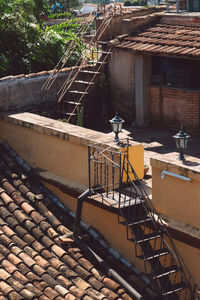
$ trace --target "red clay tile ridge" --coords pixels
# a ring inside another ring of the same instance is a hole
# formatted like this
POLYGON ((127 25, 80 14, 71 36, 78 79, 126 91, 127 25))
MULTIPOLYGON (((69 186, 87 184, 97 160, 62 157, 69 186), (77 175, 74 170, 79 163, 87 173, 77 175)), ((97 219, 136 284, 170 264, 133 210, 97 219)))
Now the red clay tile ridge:
POLYGON ((157 24, 158 25, 149 26, 145 28, 141 28, 135 33, 132 36, 126 37, 121 41, 115 41, 114 47, 126 50, 144 54, 165 55, 175 56, 181 57, 200 58, 200 28, 195 26, 186 26, 182 25, 178 26, 177 25, 157 24))
MULTIPOLYGON (((25 164, 21 158, 1 140, 0 147, 0 255, 0 299, 34 299, 45 300, 49 299, 58 300, 66 299, 70 300, 81 299, 85 300, 104 299, 125 299, 130 300, 132 299, 121 286, 99 270, 95 266, 77 246, 75 243, 66 247, 60 243, 59 236, 68 235, 72 232, 63 223, 69 221, 69 214, 65 214, 62 222, 60 220, 61 212, 61 205, 56 198, 47 191, 35 177, 29 168, 25 164), (52 197, 57 203, 57 208, 52 201, 52 197)), ((113 262, 113 255, 118 256, 114 251, 108 249, 113 262)))
POLYGON ((59 71, 62 74, 70 71, 74 69, 76 69, 79 67, 67 67, 69 68, 64 68, 60 70, 56 70, 42 71, 36 73, 24 74, 15 75, 11 75, 4 77, 0 78, 0 83, 4 82, 5 81, 11 80, 24 79, 30 79, 39 77, 44 76, 48 77, 53 74, 57 74, 59 71))

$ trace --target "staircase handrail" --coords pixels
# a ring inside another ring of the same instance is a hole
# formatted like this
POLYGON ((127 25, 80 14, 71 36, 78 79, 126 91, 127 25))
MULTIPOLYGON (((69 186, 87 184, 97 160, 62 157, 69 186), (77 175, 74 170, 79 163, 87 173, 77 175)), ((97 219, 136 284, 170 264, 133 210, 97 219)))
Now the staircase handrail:
MULTIPOLYGON (((190 285, 189 281, 185 273, 184 269, 186 270, 193 284, 193 292, 192 290, 193 296, 199 288, 192 275, 189 269, 183 259, 180 253, 174 243, 171 236, 164 223, 160 215, 155 208, 155 207, 147 193, 145 187, 142 185, 140 180, 131 163, 127 157, 126 156, 127 163, 129 167, 130 167, 133 174, 138 185, 138 186, 136 185, 130 177, 128 173, 126 174, 129 178, 130 182, 134 187, 137 190, 139 185, 139 188, 142 198, 148 205, 146 198, 150 204, 152 208, 153 214, 157 216, 157 222, 162 228, 169 240, 173 249, 172 251, 171 247, 165 242, 166 244, 173 256, 178 262, 180 265, 182 269, 182 274, 184 275, 186 282, 190 285)), ((125 172, 127 171, 123 168, 122 170, 125 170, 125 172)))
MULTIPOLYGON (((75 40, 77 35, 80 36, 81 39, 87 31, 90 26, 93 22, 94 20, 90 23, 83 23, 74 39, 72 39, 63 55, 62 56, 54 68, 51 74, 46 81, 42 87, 42 89, 49 90, 49 89, 53 84, 60 73, 62 69, 64 67, 71 55, 74 51, 76 47, 76 45, 75 40), (57 69, 61 62, 62 62, 62 64, 58 71, 57 69), (65 59, 66 54, 68 54, 66 58, 65 59), (62 61, 64 59, 63 63, 62 61)), ((91 11, 90 16, 92 13, 91 11)))
MULTIPOLYGON (((62 93, 61 94, 58 99, 58 103, 60 102, 73 83, 76 79, 80 71, 85 65, 85 58, 80 57, 78 61, 76 63, 75 67, 79 66, 76 72, 72 79, 71 77, 72 75, 74 70, 71 70, 71 71, 61 87, 58 92, 58 93, 62 93), (68 86, 68 84, 70 80, 70 84, 68 86)), ((106 17, 103 22, 101 24, 96 33, 97 36, 98 31, 102 30, 101 31, 101 33, 98 37, 98 39, 96 39, 96 36, 91 39, 91 40, 88 45, 89 49, 94 43, 95 41, 96 45, 105 30, 110 23, 112 19, 113 16, 110 16, 107 21, 106 17)))

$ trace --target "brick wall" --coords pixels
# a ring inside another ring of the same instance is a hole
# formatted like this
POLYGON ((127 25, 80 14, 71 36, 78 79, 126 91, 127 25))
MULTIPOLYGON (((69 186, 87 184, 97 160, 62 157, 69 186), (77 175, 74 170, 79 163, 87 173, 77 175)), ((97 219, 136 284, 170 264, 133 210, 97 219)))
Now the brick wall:
POLYGON ((167 129, 173 130, 177 130, 180 128, 180 124, 182 124, 188 133, 198 135, 196 134, 200 134, 200 91, 192 91, 173 88, 150 86, 150 104, 151 122, 151 126, 159 128, 163 127, 167 129))

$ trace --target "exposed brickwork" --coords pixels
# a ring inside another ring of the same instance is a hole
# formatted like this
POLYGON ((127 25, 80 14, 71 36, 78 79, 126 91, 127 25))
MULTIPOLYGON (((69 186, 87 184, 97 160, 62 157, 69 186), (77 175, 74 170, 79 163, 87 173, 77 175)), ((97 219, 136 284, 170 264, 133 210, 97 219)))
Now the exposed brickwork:
POLYGON ((162 101, 161 92, 160 88, 152 86, 151 88, 150 86, 150 108, 152 125, 153 125, 156 127, 160 127, 162 123, 162 101))
POLYGON ((179 89, 167 88, 163 88, 155 86, 151 86, 149 96, 150 94, 150 103, 151 125, 154 127, 163 127, 168 129, 177 130, 180 128, 180 123, 184 126, 187 132, 195 135, 200 133, 200 92, 196 91, 189 91, 179 89))

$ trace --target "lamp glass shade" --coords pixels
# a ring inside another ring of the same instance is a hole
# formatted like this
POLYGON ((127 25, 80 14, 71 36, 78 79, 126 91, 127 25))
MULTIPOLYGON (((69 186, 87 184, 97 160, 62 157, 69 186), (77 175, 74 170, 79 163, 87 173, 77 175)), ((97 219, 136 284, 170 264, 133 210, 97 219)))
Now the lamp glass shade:
POLYGON ((112 129, 113 132, 117 133, 121 132, 123 123, 124 123, 124 120, 122 119, 116 114, 116 116, 112 119, 110 121, 112 129))
POLYGON ((113 132, 119 132, 119 123, 118 123, 112 122, 114 123, 110 123, 112 124, 112 128, 113 132))
POLYGON ((181 126, 181 129, 177 134, 173 136, 175 138, 176 146, 179 149, 186 149, 187 147, 188 141, 190 137, 187 133, 186 134, 181 126))

